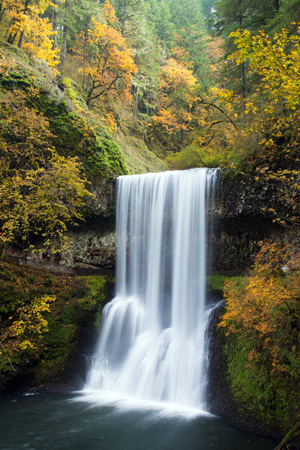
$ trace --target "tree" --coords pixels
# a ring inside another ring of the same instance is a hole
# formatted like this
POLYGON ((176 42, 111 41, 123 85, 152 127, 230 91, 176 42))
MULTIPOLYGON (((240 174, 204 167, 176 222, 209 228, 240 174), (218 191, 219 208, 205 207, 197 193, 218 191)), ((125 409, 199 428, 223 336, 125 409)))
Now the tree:
POLYGON ((106 0, 103 10, 103 24, 92 18, 93 29, 89 31, 86 43, 84 33, 80 34, 78 42, 78 49, 77 51, 82 62, 84 61, 83 56, 87 45, 90 58, 80 70, 87 76, 89 81, 86 94, 86 101, 88 105, 94 100, 113 92, 123 96, 123 98, 128 98, 131 82, 131 75, 137 71, 131 51, 127 47, 125 39, 117 29, 117 20, 114 9, 111 5, 108 0, 106 0))
MULTIPOLYGON (((54 0, 57 7, 47 11, 49 19, 53 25, 53 29, 57 30, 57 36, 54 45, 60 49, 59 72, 64 74, 65 63, 68 56, 69 55, 73 56, 72 52, 77 38, 80 33, 83 33, 86 38, 88 31, 92 27, 91 18, 94 17, 98 20, 101 16, 101 7, 98 1, 92 0, 54 0)), ((73 77, 77 69, 73 69, 73 77)))
POLYGON ((166 56, 170 56, 170 52, 176 42, 175 37, 176 27, 172 21, 172 17, 168 0, 151 0, 148 16, 150 21, 153 25, 158 39, 158 42, 163 50, 166 54, 166 56))
POLYGON ((172 13, 172 20, 176 27, 177 45, 183 48, 187 53, 189 62, 192 64, 194 74, 198 80, 203 91, 208 88, 210 79, 210 63, 207 50, 208 38, 206 28, 205 20, 203 15, 201 2, 198 0, 186 0, 182 1, 174 0, 170 0, 170 6, 172 13))
POLYGON ((18 308, 16 312, 17 318, 4 332, 1 337, 0 355, 4 352, 4 357, 11 363, 10 358, 14 351, 32 353, 37 351, 37 343, 43 338, 44 333, 48 331, 48 322, 44 315, 50 312, 50 303, 56 300, 54 296, 44 295, 43 297, 34 299, 30 305, 26 305, 18 308))
POLYGON ((137 16, 142 17, 140 16, 145 15, 145 5, 143 0, 114 0, 112 3, 115 9, 116 14, 117 18, 118 16, 121 33, 123 37, 127 37, 131 35, 134 31, 132 24, 137 16))
POLYGON ((300 106, 300 90, 299 86, 300 62, 299 50, 300 46, 300 30, 295 34, 290 34, 285 28, 271 38, 262 31, 255 35, 246 30, 239 30, 232 34, 239 49, 229 57, 238 64, 245 59, 249 60, 250 70, 259 74, 261 80, 255 92, 247 103, 247 112, 252 118, 244 132, 245 139, 251 139, 255 136, 256 146, 250 153, 248 150, 246 166, 251 170, 256 167, 256 178, 262 182, 275 184, 280 193, 281 209, 277 206, 266 210, 266 214, 272 214, 275 220, 282 224, 294 223, 299 220, 300 211, 299 206, 299 134, 300 106))
POLYGON ((152 119, 154 127, 159 127, 165 130, 170 134, 181 132, 182 136, 189 128, 189 124, 192 120, 191 111, 194 104, 197 100, 196 90, 197 86, 197 81, 193 74, 192 70, 183 63, 171 58, 166 66, 162 68, 160 76, 159 97, 159 104, 158 113, 152 119))
POLYGON ((31 0, 21 1, 3 0, 0 4, 0 22, 5 14, 9 20, 7 31, 6 33, 8 42, 13 44, 18 37, 18 48, 22 47, 27 50, 36 57, 45 60, 53 69, 58 63, 58 49, 53 49, 53 38, 57 32, 52 29, 52 25, 48 18, 42 17, 46 9, 57 6, 49 0, 41 0, 35 1, 31 0))
POLYGON ((276 31, 280 31, 284 26, 284 28, 291 27, 295 29, 297 28, 297 24, 300 20, 300 5, 298 0, 274 0, 275 7, 278 12, 273 18, 270 23, 270 24, 276 31))
POLYGON ((225 288, 226 309, 219 326, 226 333, 228 370, 233 394, 240 404, 250 412, 261 418, 284 432, 288 431, 294 423, 298 422, 300 400, 299 395, 299 327, 300 313, 299 296, 300 290, 299 255, 295 248, 274 242, 261 243, 261 249, 256 257, 254 268, 246 279, 227 282, 225 288))
POLYGON ((32 22, 37 20, 45 11, 49 6, 55 7, 56 5, 49 0, 36 0, 38 1, 30 0, 18 0, 15 2, 10 2, 7 6, 8 14, 10 18, 9 35, 8 42, 13 43, 17 36, 19 36, 18 47, 21 48, 23 43, 24 36, 26 35, 26 31, 30 30, 30 26, 32 22))
POLYGON ((45 244, 49 244, 49 238, 56 237, 63 243, 67 225, 82 219, 81 208, 86 198, 91 195, 85 187, 86 180, 81 171, 81 165, 76 158, 65 158, 58 155, 51 143, 53 137, 49 129, 48 121, 30 104, 34 97, 34 92, 9 91, 0 99, 1 107, 0 118, 1 122, 0 149, 0 247, 3 254, 8 245, 17 243, 27 249, 33 242, 35 236, 42 237, 45 244))
MULTIPOLYGON (((236 50, 234 43, 230 33, 238 29, 256 32, 260 29, 264 28, 268 22, 277 14, 279 5, 277 0, 268 0, 264 2, 258 2, 255 0, 219 0, 214 4, 215 12, 213 18, 213 24, 216 34, 225 38, 225 58, 236 50)), ((249 76, 247 64, 242 60, 238 66, 231 65, 230 63, 225 64, 222 75, 223 83, 225 87, 233 91, 241 97, 241 114, 243 128, 246 123, 246 99, 255 89, 257 78, 249 76)))

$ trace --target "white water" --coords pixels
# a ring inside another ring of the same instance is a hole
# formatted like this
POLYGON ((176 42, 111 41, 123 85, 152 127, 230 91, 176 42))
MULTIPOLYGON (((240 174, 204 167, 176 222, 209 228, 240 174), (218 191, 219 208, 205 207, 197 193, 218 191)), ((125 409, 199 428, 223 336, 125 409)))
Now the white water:
POLYGON ((191 170, 119 177, 117 181, 118 196, 117 203, 117 276, 116 297, 104 308, 102 328, 97 351, 88 377, 87 390, 93 391, 102 390, 113 393, 114 398, 126 396, 153 402, 165 402, 205 410, 207 352, 206 327, 209 309, 206 305, 205 292, 207 231, 206 220, 207 201, 213 194, 217 171, 206 169, 191 170))

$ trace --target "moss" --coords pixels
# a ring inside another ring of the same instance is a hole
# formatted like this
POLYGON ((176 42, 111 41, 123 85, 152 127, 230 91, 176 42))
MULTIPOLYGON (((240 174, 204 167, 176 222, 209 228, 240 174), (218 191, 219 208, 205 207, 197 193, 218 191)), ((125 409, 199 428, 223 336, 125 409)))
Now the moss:
POLYGON ((38 109, 48 120, 50 129, 54 135, 53 144, 60 155, 72 157, 76 156, 82 161, 89 181, 97 182, 99 180, 109 181, 120 175, 127 174, 128 170, 121 149, 114 139, 107 131, 103 125, 99 126, 99 120, 97 124, 97 133, 92 122, 96 119, 84 109, 79 87, 67 78, 56 84, 51 78, 51 74, 46 75, 47 69, 42 66, 36 66, 36 70, 30 68, 28 62, 22 53, 17 55, 10 51, 2 50, 8 67, 14 67, 10 71, 5 68, 0 73, 0 91, 20 89, 27 90, 31 85, 35 90, 36 94, 27 100, 31 106, 38 109), (40 76, 42 71, 44 77, 40 76))
POLYGON ((54 135, 53 143, 58 153, 64 156, 76 156, 82 161, 88 180, 95 186, 100 186, 103 191, 105 183, 109 184, 118 176, 130 173, 140 173, 166 170, 166 165, 151 152, 145 144, 145 126, 140 122, 132 119, 132 115, 127 112, 122 114, 122 122, 118 130, 112 135, 105 126, 105 119, 89 111, 82 97, 81 88, 72 80, 68 78, 62 78, 56 82, 50 69, 45 64, 33 63, 25 52, 16 50, 13 46, 1 44, 0 52, 3 56, 3 64, 2 75, 0 70, 0 94, 7 89, 26 89, 30 86, 34 87, 37 95, 30 99, 32 105, 45 115, 49 121, 50 129, 54 135))
POLYGON ((35 375, 38 383, 45 382, 49 379, 57 379, 63 375, 69 358, 76 348, 81 325, 87 317, 90 317, 92 323, 99 323, 99 317, 101 317, 101 311, 103 306, 107 300, 108 293, 112 281, 103 276, 90 276, 86 277, 78 277, 73 285, 63 292, 58 294, 56 306, 48 318, 49 330, 44 339, 40 353, 40 361, 38 365, 35 369, 35 375))
POLYGON ((76 156, 80 158, 84 165, 86 171, 87 177, 90 181, 105 179, 109 177, 116 177, 128 173, 128 170, 120 148, 114 141, 112 137, 104 130, 104 136, 97 135, 94 129, 80 116, 70 109, 66 101, 63 101, 59 104, 53 100, 45 93, 40 93, 37 103, 38 107, 48 119, 51 131, 55 136, 53 143, 59 153, 65 156, 76 156))
MULTIPOLYGON (((249 285, 250 276, 246 277, 234 277, 234 283, 227 285, 227 306, 229 310, 233 300, 238 300, 243 307, 239 310, 239 318, 226 318, 219 332, 226 360, 228 381, 240 415, 247 420, 252 419, 259 421, 262 429, 271 433, 284 434, 295 424, 300 415, 299 367, 300 359, 297 350, 299 343, 299 333, 295 322, 291 316, 289 307, 280 308, 275 305, 267 308, 270 313, 270 323, 258 313, 266 300, 266 293, 264 298, 254 296, 260 295, 261 290, 253 288, 253 278, 251 295, 245 298, 245 294, 249 285), (229 327, 233 322, 234 328, 229 327), (268 324, 263 328, 264 323, 268 324), (280 317, 280 321, 276 320, 280 317)), ((296 296, 298 300, 298 274, 296 273, 288 279, 279 275, 279 279, 285 290, 287 302, 293 299, 294 292, 286 281, 292 282, 296 278, 296 296)), ((256 281, 259 273, 257 269, 255 273, 256 281)), ((267 283, 267 278, 262 280, 263 284, 267 283)))
POLYGON ((298 391, 297 383, 294 385, 290 377, 284 377, 272 376, 268 366, 264 360, 262 355, 254 361, 249 361, 248 355, 252 348, 252 343, 240 336, 234 336, 226 337, 225 351, 228 367, 228 375, 233 395, 237 403, 241 417, 252 417, 261 421, 262 427, 270 432, 278 432, 282 434, 286 433, 293 424, 300 413, 300 395, 298 391))
POLYGON ((37 296, 47 295, 53 295, 57 298, 51 305, 51 312, 45 316, 48 323, 48 331, 44 333, 42 339, 36 343, 37 349, 34 353, 21 352, 12 348, 13 341, 6 342, 6 346, 1 348, 0 357, 0 390, 4 389, 13 384, 15 379, 26 372, 31 373, 33 383, 38 384, 60 379, 64 374, 71 356, 76 350, 83 332, 83 327, 94 327, 96 337, 97 331, 95 324, 99 324, 102 309, 108 298, 108 293, 114 280, 109 277, 103 276, 71 277, 50 276, 46 273, 26 269, 5 263, 0 263, 0 273, 1 335, 4 336, 7 328, 11 323, 10 317, 17 317, 17 310, 21 305, 28 304, 37 296))
POLYGON ((242 276, 227 276, 215 274, 207 276, 207 288, 210 293, 217 295, 223 296, 224 292, 224 285, 226 281, 234 281, 240 285, 241 289, 242 289, 246 281, 246 277, 242 276))
POLYGON ((20 74, 16 72, 10 72, 6 75, 1 75, 0 73, 0 84, 5 88, 13 89, 20 88, 24 89, 29 88, 32 84, 32 80, 30 80, 27 74, 20 74))

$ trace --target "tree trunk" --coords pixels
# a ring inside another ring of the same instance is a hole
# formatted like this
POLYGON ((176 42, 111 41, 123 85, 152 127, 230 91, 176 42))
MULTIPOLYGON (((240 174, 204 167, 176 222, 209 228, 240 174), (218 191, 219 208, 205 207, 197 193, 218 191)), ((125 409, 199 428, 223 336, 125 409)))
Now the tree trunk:
POLYGON ((65 62, 67 50, 67 36, 68 28, 66 22, 67 24, 68 10, 68 3, 69 2, 65 1, 65 17, 63 29, 63 41, 62 48, 60 54, 60 61, 58 69, 60 73, 62 73, 64 64, 65 62))
MULTIPOLYGON (((241 86, 242 106, 242 116, 243 128, 245 127, 246 117, 245 111, 246 111, 245 101, 246 99, 246 83, 245 70, 245 66, 244 61, 241 65, 241 86)), ((243 27, 243 17, 242 4, 242 0, 239 0, 239 23, 241 30, 243 27)))
MULTIPOLYGON (((57 8, 53 8, 51 20, 52 25, 52 29, 55 31, 56 30, 57 22, 57 8)), ((57 35, 55 34, 54 33, 52 45, 52 50, 55 50, 57 46, 57 35)), ((54 1, 52 2, 56 5, 57 4, 56 1, 54 1)))
POLYGON ((10 33, 8 37, 7 41, 9 44, 13 44, 15 39, 17 35, 17 33, 13 34, 10 33))
POLYGON ((280 8, 280 0, 274 0, 274 7, 276 12, 279 12, 280 8))
POLYGON ((21 48, 22 46, 23 41, 24 37, 24 30, 22 30, 20 36, 18 44, 18 48, 21 48))

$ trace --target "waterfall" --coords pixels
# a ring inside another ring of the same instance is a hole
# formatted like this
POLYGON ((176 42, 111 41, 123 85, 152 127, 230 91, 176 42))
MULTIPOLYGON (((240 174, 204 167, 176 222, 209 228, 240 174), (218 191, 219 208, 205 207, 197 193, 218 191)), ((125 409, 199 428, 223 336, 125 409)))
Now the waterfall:
POLYGON ((117 183, 117 266, 116 297, 103 309, 102 326, 98 346, 88 378, 87 389, 112 391, 121 395, 130 395, 147 401, 170 402, 205 410, 207 351, 206 327, 209 311, 205 297, 206 262, 207 256, 207 204, 214 195, 218 169, 200 169, 118 177, 117 183))

